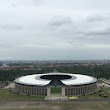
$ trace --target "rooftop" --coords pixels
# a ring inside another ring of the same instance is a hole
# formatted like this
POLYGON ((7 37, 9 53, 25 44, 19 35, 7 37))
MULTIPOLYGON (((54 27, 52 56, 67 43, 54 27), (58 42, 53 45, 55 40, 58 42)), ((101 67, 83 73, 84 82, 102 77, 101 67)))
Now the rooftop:
POLYGON ((54 78, 52 76, 55 76, 56 80, 58 78, 59 81, 60 79, 62 83, 66 85, 80 85, 92 83, 97 81, 97 79, 93 77, 85 75, 77 74, 62 73, 49 73, 45 74, 38 74, 23 76, 21 77, 16 79, 15 82, 28 85, 37 85, 42 86, 46 85, 50 83, 52 79, 51 78, 54 78), (67 78, 65 78, 66 74, 67 76, 71 76, 67 78), (51 77, 50 79, 49 80, 50 75, 51 77), (44 77, 45 75, 45 79, 44 77), (43 80, 42 78, 43 76, 43 80), (60 78, 61 76, 61 80, 60 78))

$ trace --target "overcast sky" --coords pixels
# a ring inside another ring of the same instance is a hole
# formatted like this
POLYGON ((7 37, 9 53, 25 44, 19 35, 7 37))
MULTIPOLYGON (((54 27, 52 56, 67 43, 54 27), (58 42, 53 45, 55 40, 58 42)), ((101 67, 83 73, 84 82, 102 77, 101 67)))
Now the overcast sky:
POLYGON ((93 59, 97 60, 102 59, 110 59, 110 0, 0 0, 0 60, 63 60, 67 59, 68 60, 76 60, 93 59))

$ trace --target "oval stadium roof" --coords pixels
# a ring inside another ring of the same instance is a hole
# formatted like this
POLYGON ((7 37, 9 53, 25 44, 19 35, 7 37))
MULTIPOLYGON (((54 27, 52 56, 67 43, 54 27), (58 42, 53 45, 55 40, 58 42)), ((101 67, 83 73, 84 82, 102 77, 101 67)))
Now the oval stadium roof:
POLYGON ((53 75, 57 75, 55 74, 60 75, 70 75, 71 77, 72 78, 68 79, 61 80, 62 83, 66 85, 81 85, 86 84, 93 83, 97 81, 97 79, 93 77, 85 75, 77 74, 62 73, 48 73, 44 74, 37 74, 31 75, 23 76, 14 80, 16 81, 14 82, 27 85, 34 85, 43 86, 48 85, 51 81, 52 80, 41 79, 40 77, 44 75, 51 75, 49 74, 53 75))

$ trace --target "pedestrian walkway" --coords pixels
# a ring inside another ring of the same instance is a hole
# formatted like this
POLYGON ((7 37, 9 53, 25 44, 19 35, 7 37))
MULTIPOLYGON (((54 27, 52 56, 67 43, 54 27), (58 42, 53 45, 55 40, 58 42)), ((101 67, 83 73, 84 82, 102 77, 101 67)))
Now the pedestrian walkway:
POLYGON ((50 96, 46 96, 45 99, 46 100, 54 100, 52 101, 57 100, 68 100, 68 97, 67 96, 63 96, 56 94, 51 94, 50 96))

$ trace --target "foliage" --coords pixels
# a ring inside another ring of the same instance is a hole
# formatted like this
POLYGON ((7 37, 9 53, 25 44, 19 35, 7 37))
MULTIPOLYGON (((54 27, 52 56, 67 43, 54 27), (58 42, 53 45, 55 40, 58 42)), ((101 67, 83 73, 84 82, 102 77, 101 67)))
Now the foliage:
POLYGON ((67 66, 51 67, 42 67, 42 69, 40 71, 36 70, 0 70, 0 81, 5 81, 7 80, 12 81, 16 78, 21 76, 35 74, 44 73, 53 72, 55 69, 59 72, 70 73, 83 74, 92 76, 97 78, 102 77, 107 79, 110 78, 110 65, 100 65, 92 66, 88 65, 90 66, 73 65, 71 66, 67 66))

